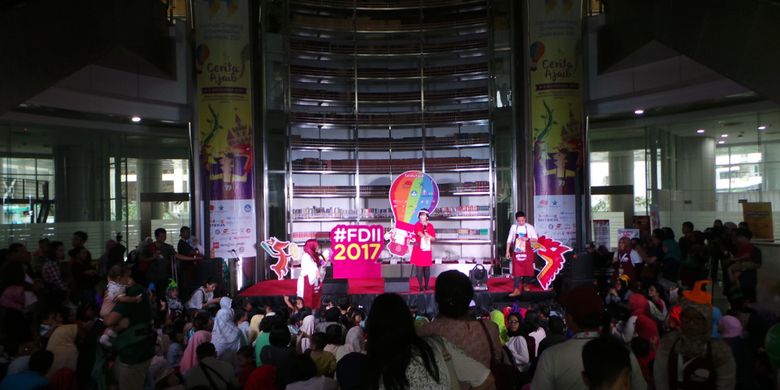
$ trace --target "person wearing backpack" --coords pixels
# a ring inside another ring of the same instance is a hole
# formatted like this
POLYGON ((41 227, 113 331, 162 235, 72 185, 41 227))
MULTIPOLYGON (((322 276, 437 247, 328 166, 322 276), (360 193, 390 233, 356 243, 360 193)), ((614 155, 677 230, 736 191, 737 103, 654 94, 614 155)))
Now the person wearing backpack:
POLYGON ((196 353, 199 364, 188 370, 184 377, 187 388, 194 388, 200 386, 205 386, 214 390, 230 390, 240 388, 235 372, 234 367, 229 363, 224 361, 218 360, 215 345, 209 342, 197 346, 196 353))
POLYGON ((653 369, 656 389, 663 390, 734 389, 736 385, 736 364, 729 346, 722 341, 711 339, 712 294, 700 289, 708 282, 700 281, 695 284, 694 290, 683 292, 680 317, 681 321, 680 330, 669 333, 663 337, 657 351, 653 369))

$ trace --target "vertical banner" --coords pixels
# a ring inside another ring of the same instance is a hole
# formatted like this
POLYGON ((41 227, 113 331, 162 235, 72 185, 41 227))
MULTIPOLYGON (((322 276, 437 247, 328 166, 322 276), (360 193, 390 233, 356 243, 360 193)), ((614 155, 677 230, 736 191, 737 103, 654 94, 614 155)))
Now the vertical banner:
POLYGON ((250 27, 249 0, 193 0, 196 48, 194 54, 197 87, 196 98, 200 139, 201 170, 204 186, 209 195, 210 256, 215 257, 243 259, 242 275, 251 272, 251 265, 256 254, 256 221, 253 166, 254 152, 252 113, 252 95, 250 27))
POLYGON ((753 235, 754 239, 774 240, 773 227, 772 205, 771 202, 750 202, 748 203, 742 203, 744 223, 746 222, 753 235))
POLYGON ((545 0, 529 0, 528 16, 530 61, 529 94, 532 133, 534 185, 534 222, 539 234, 553 237, 568 245, 574 244, 577 240, 576 195, 582 194, 584 118, 582 96, 582 46, 581 42, 582 0, 549 1, 545 0))

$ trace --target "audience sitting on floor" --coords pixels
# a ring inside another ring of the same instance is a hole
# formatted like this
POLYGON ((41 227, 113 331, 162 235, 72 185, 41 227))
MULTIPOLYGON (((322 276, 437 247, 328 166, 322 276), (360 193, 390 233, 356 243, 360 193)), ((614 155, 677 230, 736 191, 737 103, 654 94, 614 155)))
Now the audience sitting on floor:
MULTIPOLYGON (((469 277, 458 271, 445 271, 436 278, 434 304, 413 296, 386 294, 352 303, 347 297, 326 297, 320 307, 306 307, 298 296, 283 300, 227 297, 217 279, 201 278, 202 282, 161 280, 175 271, 158 269, 179 260, 168 246, 161 252, 147 247, 146 255, 117 262, 117 243, 109 243, 101 260, 95 264, 85 246, 86 232, 74 233, 69 258, 61 241, 40 240, 34 257, 23 244, 13 243, 0 256, 0 389, 344 389, 447 389, 455 387, 485 389, 675 389, 680 388, 759 389, 776 387, 777 367, 771 366, 766 334, 778 319, 755 306, 762 255, 746 227, 726 222, 702 232, 686 221, 679 241, 670 228, 656 229, 648 240, 622 240, 615 256, 605 248, 588 252, 601 261, 596 283, 571 288, 556 298, 538 301, 509 299, 504 294, 487 303, 475 294, 469 277), (726 306, 715 305, 717 283, 722 283, 726 306), (154 269, 153 278, 148 278, 144 270, 154 269)), ((165 244, 160 238, 146 245, 165 244)))

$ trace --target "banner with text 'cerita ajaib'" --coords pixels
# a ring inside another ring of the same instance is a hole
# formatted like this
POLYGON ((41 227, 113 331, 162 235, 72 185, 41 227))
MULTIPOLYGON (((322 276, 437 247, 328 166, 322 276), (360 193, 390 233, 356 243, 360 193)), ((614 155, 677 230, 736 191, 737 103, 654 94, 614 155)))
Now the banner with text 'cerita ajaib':
POLYGON ((256 257, 256 223, 254 181, 254 147, 252 109, 250 13, 249 0, 193 0, 193 5, 196 42, 194 56, 196 79, 196 103, 200 140, 201 171, 209 198, 210 253, 212 257, 243 258, 245 268, 249 259, 256 257))

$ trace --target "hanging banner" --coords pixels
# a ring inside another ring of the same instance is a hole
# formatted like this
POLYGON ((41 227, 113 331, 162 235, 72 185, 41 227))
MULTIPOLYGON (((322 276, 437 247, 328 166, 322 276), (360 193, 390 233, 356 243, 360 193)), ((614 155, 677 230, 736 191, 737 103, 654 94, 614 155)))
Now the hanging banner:
POLYGON ((196 106, 198 113, 202 177, 209 194, 209 215, 211 231, 210 253, 212 257, 234 258, 239 257, 244 258, 244 264, 250 264, 245 257, 256 257, 256 222, 253 161, 254 147, 252 113, 250 22, 249 0, 194 0, 192 4, 194 13, 195 38, 196 106))
POLYGON ((747 202, 742 204, 744 222, 746 222, 753 235, 753 239, 761 239, 772 240, 774 239, 773 228, 772 206, 771 202, 747 202))
POLYGON ((529 7, 529 78, 533 153, 534 185, 534 210, 535 222, 538 233, 559 238, 563 243, 572 244, 577 241, 576 207, 576 194, 582 194, 583 137, 582 66, 581 22, 582 18, 582 0, 553 1, 539 0, 529 0, 529 7), (551 210, 550 205, 558 205, 551 210))

